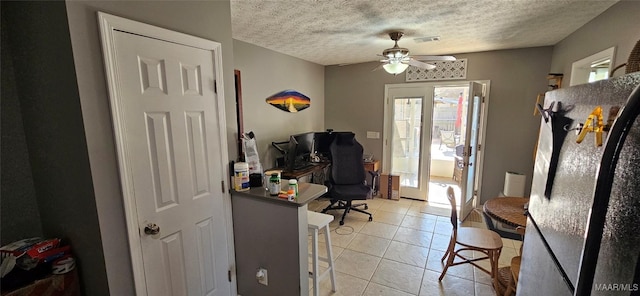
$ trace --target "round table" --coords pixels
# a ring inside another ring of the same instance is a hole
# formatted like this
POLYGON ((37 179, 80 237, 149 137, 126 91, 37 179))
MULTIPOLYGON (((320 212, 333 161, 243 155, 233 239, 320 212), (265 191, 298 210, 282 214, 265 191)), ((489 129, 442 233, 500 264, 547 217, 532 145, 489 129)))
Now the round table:
POLYGON ((488 200, 484 205, 484 212, 488 214, 491 217, 499 221, 514 227, 523 226, 521 227, 526 227, 527 217, 524 215, 525 211, 524 206, 529 200, 528 198, 518 197, 498 197, 488 200))

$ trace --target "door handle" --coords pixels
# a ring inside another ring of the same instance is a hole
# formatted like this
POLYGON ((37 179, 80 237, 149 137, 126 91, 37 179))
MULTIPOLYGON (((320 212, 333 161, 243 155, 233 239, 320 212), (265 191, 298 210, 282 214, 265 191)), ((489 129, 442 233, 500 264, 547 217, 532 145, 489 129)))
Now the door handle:
POLYGON ((144 233, 148 235, 155 235, 159 233, 160 232, 160 228, 157 224, 153 223, 149 223, 145 226, 144 231, 144 233))

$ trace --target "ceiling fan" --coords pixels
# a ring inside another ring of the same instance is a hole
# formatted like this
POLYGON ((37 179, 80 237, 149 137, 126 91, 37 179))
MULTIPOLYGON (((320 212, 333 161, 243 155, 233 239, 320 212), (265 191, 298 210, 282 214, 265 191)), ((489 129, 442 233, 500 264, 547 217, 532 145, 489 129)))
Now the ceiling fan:
POLYGON ((403 72, 410 65, 426 70, 435 69, 436 65, 429 64, 422 61, 452 61, 457 59, 452 56, 441 56, 421 55, 409 56, 409 50, 406 48, 402 48, 398 46, 398 40, 405 34, 402 32, 390 32, 389 36, 395 43, 394 47, 383 50, 382 57, 385 58, 379 61, 383 63, 382 66, 388 73, 396 75, 403 72))

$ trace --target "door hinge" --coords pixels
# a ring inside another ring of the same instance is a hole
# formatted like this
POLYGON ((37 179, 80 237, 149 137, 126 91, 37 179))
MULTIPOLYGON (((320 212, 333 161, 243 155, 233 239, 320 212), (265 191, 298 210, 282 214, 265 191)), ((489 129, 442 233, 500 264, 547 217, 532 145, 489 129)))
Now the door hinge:
POLYGON ((481 151, 482 146, 480 145, 482 144, 478 144, 477 151, 481 151))
POLYGON ((482 98, 481 103, 485 103, 485 96, 482 96, 482 98))
POLYGON ((218 81, 214 80, 214 93, 218 94, 217 93, 217 82, 218 81))
POLYGON ((224 180, 221 180, 221 187, 222 193, 225 193, 225 185, 224 180))
POLYGON ((229 269, 228 272, 228 281, 231 282, 232 281, 231 276, 232 276, 231 273, 231 269, 229 269))
POLYGON ((478 191, 476 190, 473 191, 473 196, 477 196, 478 195, 478 191))

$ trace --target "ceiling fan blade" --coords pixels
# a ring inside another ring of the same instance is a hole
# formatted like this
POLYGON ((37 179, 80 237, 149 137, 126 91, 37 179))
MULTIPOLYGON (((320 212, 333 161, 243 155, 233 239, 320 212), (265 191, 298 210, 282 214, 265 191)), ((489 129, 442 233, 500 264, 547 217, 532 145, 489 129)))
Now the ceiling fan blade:
POLYGON ((408 64, 416 67, 419 68, 427 70, 431 70, 436 68, 436 66, 419 61, 412 59, 407 62, 408 64))
POLYGON ((383 68, 384 65, 388 63, 382 63, 370 71, 372 72, 376 71, 382 68, 383 68))
POLYGON ((456 59, 455 57, 451 56, 444 56, 424 55, 413 55, 412 57, 417 60, 426 61, 455 61, 456 59))

